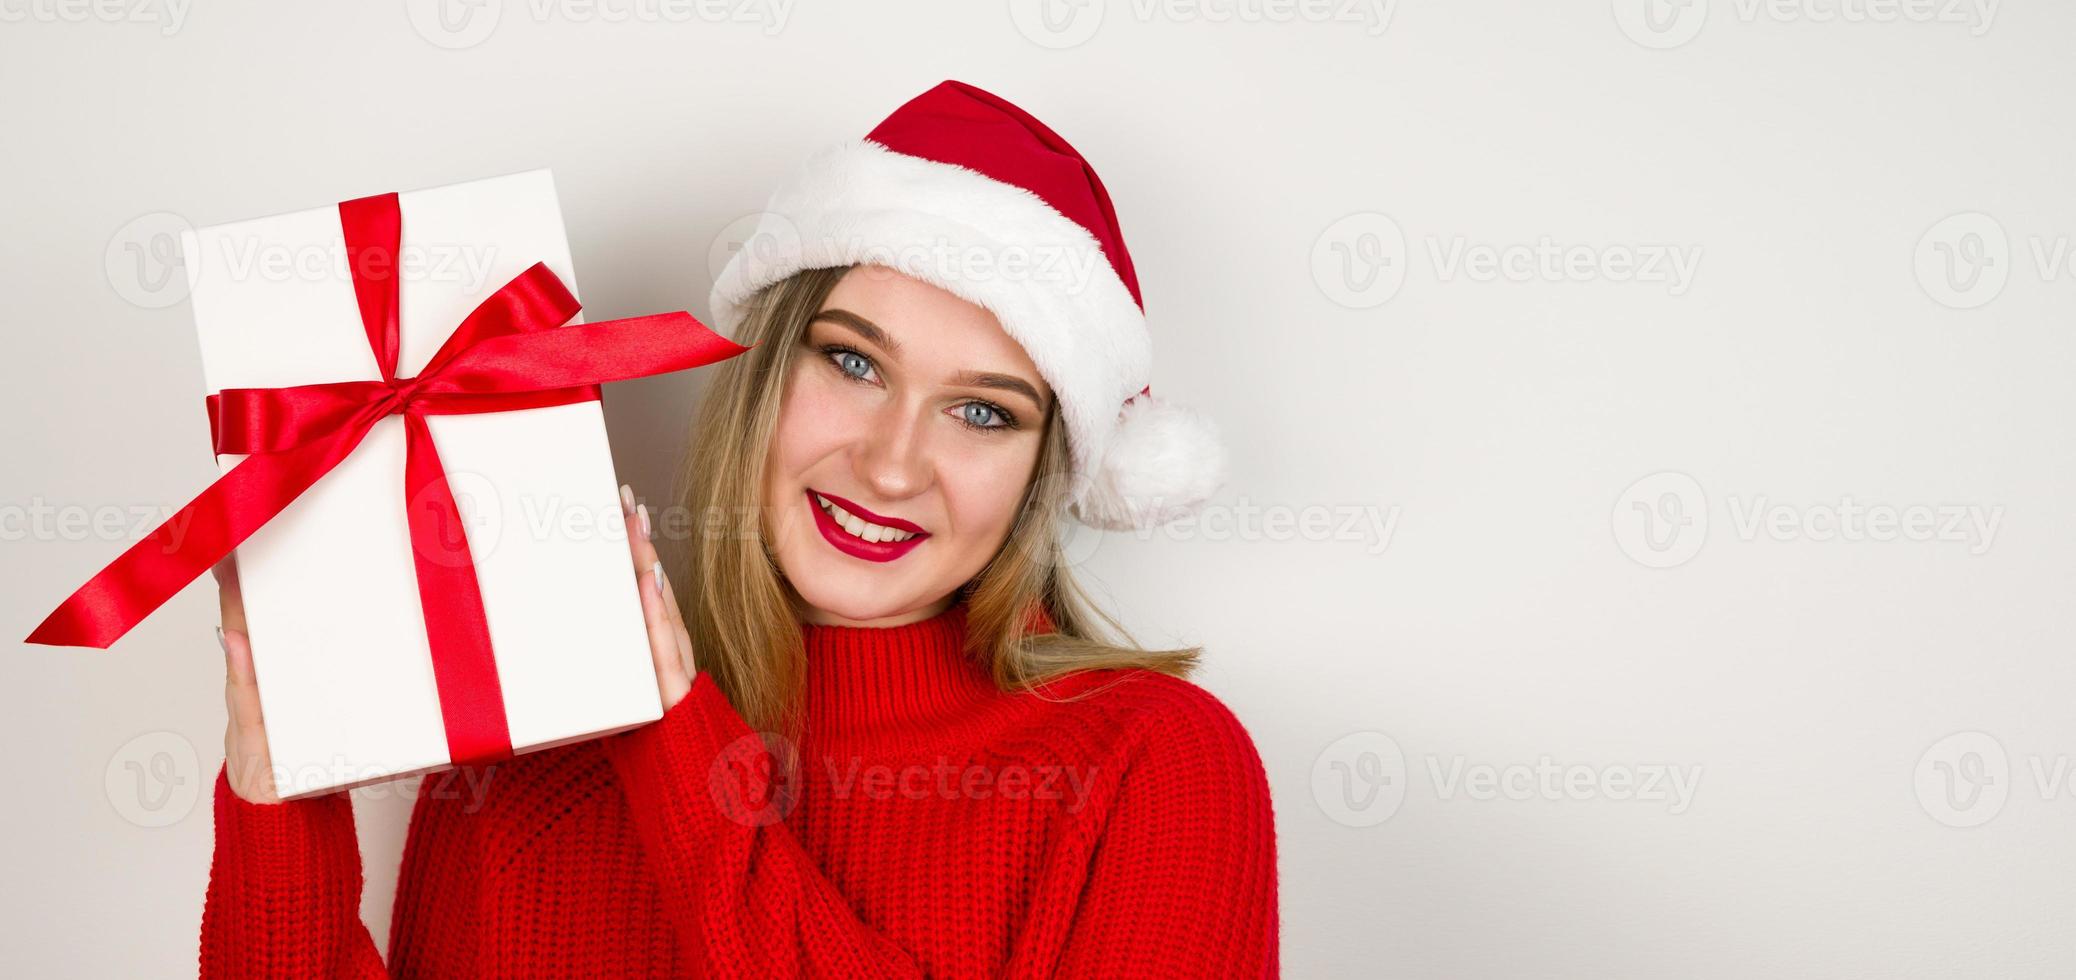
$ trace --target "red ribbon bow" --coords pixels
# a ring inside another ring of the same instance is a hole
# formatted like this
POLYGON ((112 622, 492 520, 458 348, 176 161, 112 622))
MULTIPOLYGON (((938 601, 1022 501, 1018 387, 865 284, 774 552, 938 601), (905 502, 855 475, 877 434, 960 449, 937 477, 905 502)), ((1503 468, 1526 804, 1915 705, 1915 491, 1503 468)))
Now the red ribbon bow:
POLYGON ((581 307, 554 273, 538 262, 491 295, 464 319, 415 378, 395 377, 399 346, 397 261, 402 229, 398 197, 393 193, 343 202, 338 206, 360 317, 383 378, 274 388, 230 388, 206 399, 216 453, 248 454, 243 461, 82 586, 38 626, 26 642, 105 648, 248 538, 351 453, 378 421, 389 414, 403 414, 407 436, 405 494, 416 572, 451 761, 469 765, 511 756, 506 716, 474 567, 465 538, 440 532, 460 527, 460 518, 424 416, 509 411, 598 400, 600 383, 688 369, 724 360, 750 349, 721 338, 684 311, 564 327, 581 307))

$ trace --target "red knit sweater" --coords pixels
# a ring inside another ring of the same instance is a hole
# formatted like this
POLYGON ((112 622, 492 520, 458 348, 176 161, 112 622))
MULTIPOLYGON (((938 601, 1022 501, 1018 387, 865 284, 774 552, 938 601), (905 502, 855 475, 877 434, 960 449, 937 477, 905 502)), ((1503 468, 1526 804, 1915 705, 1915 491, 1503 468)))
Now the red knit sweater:
POLYGON ((1278 917, 1273 814, 1264 771, 1248 733, 1223 704, 1193 683, 1145 671, 1091 671, 1052 684, 1049 697, 1106 688, 1079 702, 1000 692, 960 649, 966 613, 962 602, 931 620, 890 628, 807 626, 807 730, 799 745, 767 751, 707 674, 655 725, 484 766, 425 777, 410 821, 385 965, 358 913, 362 871, 348 794, 256 805, 234 795, 222 770, 215 785, 216 844, 201 931, 201 975, 414 976, 1259 976, 1278 972, 1278 917))

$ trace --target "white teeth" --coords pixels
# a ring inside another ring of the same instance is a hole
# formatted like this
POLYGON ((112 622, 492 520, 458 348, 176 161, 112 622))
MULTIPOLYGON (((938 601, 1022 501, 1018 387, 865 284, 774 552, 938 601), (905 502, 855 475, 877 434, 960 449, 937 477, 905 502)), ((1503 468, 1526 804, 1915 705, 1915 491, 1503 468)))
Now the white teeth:
POLYGON ((849 533, 869 542, 895 542, 907 540, 915 536, 914 532, 901 531, 867 522, 851 514, 821 495, 815 494, 818 504, 834 518, 835 522, 849 533))

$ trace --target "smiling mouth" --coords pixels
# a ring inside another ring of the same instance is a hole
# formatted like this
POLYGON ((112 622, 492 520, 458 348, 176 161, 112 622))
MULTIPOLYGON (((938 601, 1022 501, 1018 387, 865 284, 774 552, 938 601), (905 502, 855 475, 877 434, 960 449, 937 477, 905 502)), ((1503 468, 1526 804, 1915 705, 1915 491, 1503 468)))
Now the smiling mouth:
POLYGON ((810 488, 808 495, 817 507, 850 538, 864 544, 903 544, 928 538, 930 534, 912 523, 891 517, 881 517, 875 521, 856 512, 865 510, 840 497, 834 498, 810 488))

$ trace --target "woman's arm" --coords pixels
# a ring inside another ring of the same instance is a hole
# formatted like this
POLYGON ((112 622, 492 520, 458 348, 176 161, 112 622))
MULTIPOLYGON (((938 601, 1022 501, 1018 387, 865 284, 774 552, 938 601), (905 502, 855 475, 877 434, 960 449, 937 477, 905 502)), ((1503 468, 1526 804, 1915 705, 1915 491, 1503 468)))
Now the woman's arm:
POLYGON ((201 930, 199 973, 200 977, 387 977, 383 961, 359 914, 362 874, 350 797, 342 792, 286 802, 252 803, 232 792, 227 765, 217 774, 214 793, 215 844, 201 930))
POLYGON ((362 872, 350 799, 343 791, 289 802, 278 801, 234 560, 228 557, 216 567, 222 624, 218 634, 226 659, 226 707, 225 762, 216 777, 214 791, 215 844, 201 930, 200 976, 385 977, 384 963, 359 917, 362 872))
POLYGON ((1168 685, 1182 695, 1150 717, 1143 740, 1124 773, 1095 850, 1079 904, 1068 924, 1057 977, 1258 977, 1279 975, 1279 921, 1274 815, 1265 772, 1249 734, 1226 706, 1195 685, 1168 685))
POLYGON ((608 738, 609 754, 628 801, 637 830, 689 951, 716 974, 806 977, 920 977, 922 972, 907 952, 861 919, 781 821, 783 806, 772 798, 771 757, 707 673, 696 676, 686 697, 656 724, 608 738))

